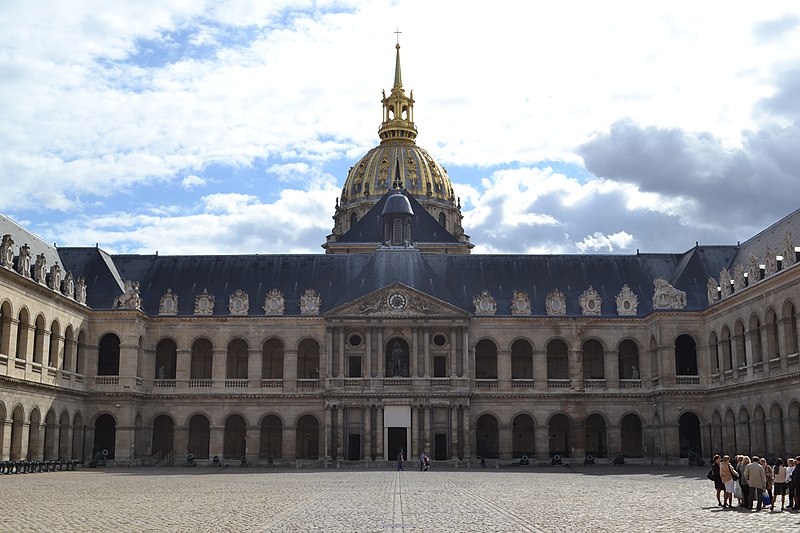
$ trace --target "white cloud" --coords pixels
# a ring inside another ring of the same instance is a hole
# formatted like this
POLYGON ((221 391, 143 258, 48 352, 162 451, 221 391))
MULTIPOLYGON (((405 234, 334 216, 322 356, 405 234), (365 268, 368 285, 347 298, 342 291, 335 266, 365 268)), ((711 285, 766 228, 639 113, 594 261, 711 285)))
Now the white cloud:
POLYGON ((195 188, 204 186, 206 184, 206 180, 198 176, 194 175, 188 175, 184 177, 181 183, 183 187, 188 190, 191 190, 195 188))
POLYGON ((594 252, 603 251, 611 253, 620 250, 629 249, 634 240, 633 236, 624 231, 610 235, 606 235, 601 232, 596 232, 592 235, 588 236, 581 241, 575 243, 578 249, 582 252, 594 252))

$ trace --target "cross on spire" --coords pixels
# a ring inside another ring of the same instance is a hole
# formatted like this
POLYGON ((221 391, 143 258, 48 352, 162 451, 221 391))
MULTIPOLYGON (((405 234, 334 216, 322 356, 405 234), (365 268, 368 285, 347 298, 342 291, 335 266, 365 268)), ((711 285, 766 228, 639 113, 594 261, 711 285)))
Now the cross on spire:
POLYGON ((395 32, 397 40, 397 44, 399 45, 399 35, 403 32, 401 32, 398 27, 395 32))

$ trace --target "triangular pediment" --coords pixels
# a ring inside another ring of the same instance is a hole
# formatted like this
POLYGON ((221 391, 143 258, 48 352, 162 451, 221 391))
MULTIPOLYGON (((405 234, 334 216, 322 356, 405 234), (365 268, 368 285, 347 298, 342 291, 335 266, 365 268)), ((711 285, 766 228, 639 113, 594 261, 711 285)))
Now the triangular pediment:
POLYGON ((450 304, 418 290, 401 283, 393 283, 382 288, 369 293, 351 302, 346 303, 325 313, 325 317, 351 317, 355 316, 385 318, 407 318, 449 316, 469 316, 464 310, 450 304))

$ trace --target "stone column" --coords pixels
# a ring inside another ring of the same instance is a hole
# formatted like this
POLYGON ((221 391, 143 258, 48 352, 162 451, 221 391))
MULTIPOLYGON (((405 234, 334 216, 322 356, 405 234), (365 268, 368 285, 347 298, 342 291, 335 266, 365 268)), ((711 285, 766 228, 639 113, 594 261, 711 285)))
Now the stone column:
POLYGON ((364 428, 364 437, 363 441, 364 453, 364 458, 371 460, 372 456, 372 427, 371 423, 372 413, 372 406, 368 404, 363 406, 364 428))
POLYGON ((216 348, 212 350, 212 387, 219 388, 224 388, 227 368, 227 349, 216 348))
POLYGON ((619 355, 617 350, 606 350, 604 353, 604 375, 606 382, 606 387, 609 389, 619 389, 619 381, 620 377, 619 372, 619 355))
POLYGON ((473 441, 473 433, 471 425, 470 415, 469 413, 470 409, 468 405, 465 405, 462 410, 463 420, 463 439, 464 459, 471 459, 471 444, 473 441))
POLYGON ((134 459, 135 449, 136 428, 132 425, 126 425, 118 424, 116 430, 114 456, 114 461, 121 464, 126 463, 134 459))
POLYGON ((469 331, 467 327, 462 327, 462 352, 461 357, 462 371, 461 375, 470 379, 474 379, 475 372, 474 367, 474 349, 470 349, 469 344, 469 331))
POLYGON ((419 356, 418 335, 419 331, 418 328, 412 328, 411 332, 412 340, 412 344, 410 357, 410 361, 409 376, 413 378, 417 377, 419 375, 418 366, 419 356))
POLYGON ((191 372, 191 349, 178 349, 176 353, 176 388, 188 388, 191 372))
POLYGON ((430 346, 430 331, 427 327, 423 329, 423 377, 429 378, 431 374, 430 367, 431 367, 430 346))
POLYGON ((545 421, 545 424, 534 427, 534 439, 535 457, 541 460, 545 460, 549 458, 550 449, 549 430, 549 426, 545 421))
POLYGON ((210 433, 209 452, 210 459, 217 455, 221 460, 224 456, 224 426, 215 426, 211 425, 209 429, 210 433))
POLYGON ((679 441, 679 426, 676 424, 666 424, 662 423, 663 439, 664 452, 666 456, 676 458, 680 456, 679 441))
POLYGON ((331 459, 331 454, 333 447, 332 439, 333 435, 332 430, 332 406, 325 404, 325 413, 323 433, 324 451, 323 449, 324 457, 326 461, 331 459))
POLYGON ((498 437, 499 459, 504 460, 511 460, 513 457, 513 427, 511 423, 498 423, 498 437))
POLYGON ((547 380, 548 376, 547 359, 547 355, 546 351, 540 350, 533 350, 533 368, 534 388, 538 390, 547 390, 547 380))
POLYGON ((344 427, 345 421, 344 414, 345 406, 340 403, 337 407, 337 432, 336 455, 336 460, 341 460, 344 458, 345 426, 344 427))
POLYGON ((584 387, 582 350, 568 350, 568 373, 570 380, 571 387, 575 389, 583 389, 584 387))
POLYGON ((338 332, 338 344, 336 357, 337 363, 337 374, 339 378, 344 378, 346 374, 345 369, 347 365, 345 353, 345 329, 346 328, 342 327, 337 328, 338 332))
POLYGON ((0 461, 5 461, 10 459, 11 444, 11 436, 13 424, 13 419, 7 419, 0 422, 3 424, 2 441, 0 441, 0 461))
POLYGON ((297 450, 297 429, 295 425, 285 425, 282 430, 282 459, 290 461, 303 458, 305 451, 301 449, 297 450))
POLYGON ((261 387, 262 371, 262 350, 259 348, 250 348, 248 351, 248 387, 260 389, 261 387))
POLYGON ((576 423, 572 425, 570 433, 571 457, 573 461, 583 461, 586 451, 586 426, 582 423, 576 423))
POLYGON ((365 348, 364 363, 363 374, 365 378, 372 378, 372 328, 367 328, 365 335, 365 348))
POLYGON ((419 432, 422 413, 422 408, 418 405, 412 405, 411 410, 411 430, 410 449, 406 451, 406 458, 415 457, 419 456, 419 432))
POLYGON ((384 433, 384 406, 378 405, 376 413, 376 458, 380 460, 386 460, 383 443, 384 441, 383 437, 384 433))
POLYGON ((606 454, 609 459, 613 459, 617 453, 621 453, 622 447, 622 442, 621 425, 610 425, 606 427, 606 443, 607 445, 606 454))
POLYGON ((246 456, 248 463, 256 462, 259 458, 260 446, 260 426, 250 426, 246 428, 246 456))
POLYGON ((322 357, 321 376, 329 378, 334 377, 333 372, 334 368, 333 363, 334 352, 333 347, 333 328, 327 326, 326 331, 325 353, 328 357, 322 357))
MULTIPOLYGON (((8 326, 9 329, 7 333, 8 335, 8 353, 5 355, 8 355, 9 359, 14 358, 17 351, 17 333, 19 326, 19 322, 17 318, 13 317, 9 317, 8 326)), ((24 353, 26 352, 21 352, 22 358, 24 358, 24 353)), ((77 337, 78 332, 76 332, 77 337)))
POLYGON ((174 426, 173 432, 174 462, 175 465, 180 465, 185 464, 185 457, 188 452, 188 443, 189 445, 188 436, 189 430, 188 426, 174 426))
POLYGON ((457 354, 456 347, 457 343, 458 329, 452 326, 450 329, 449 341, 450 345, 450 352, 449 357, 450 361, 450 377, 453 378, 457 377, 457 354))
POLYGON ((422 439, 423 439, 421 451, 431 455, 431 440, 432 418, 432 407, 426 404, 423 408, 423 424, 422 439))
POLYGON ((383 328, 381 327, 377 329, 377 348, 376 352, 377 372, 377 376, 375 377, 382 378, 385 376, 385 348, 383 338, 383 328))
POLYGON ((296 391, 297 389, 298 353, 296 349, 284 349, 283 380, 282 382, 284 391, 296 391))
POLYGON ((498 388, 501 390, 511 391, 512 368, 511 357, 511 350, 498 350, 497 355, 497 361, 496 361, 498 373, 497 375, 498 379, 498 388))
POLYGON ((459 442, 458 433, 459 414, 457 405, 450 405, 450 430, 451 434, 449 454, 450 460, 457 460, 459 456, 458 455, 459 442))
POLYGON ((676 378, 675 347, 670 345, 664 346, 658 345, 657 350, 658 358, 660 362, 660 383, 662 387, 674 387, 677 382, 676 378))

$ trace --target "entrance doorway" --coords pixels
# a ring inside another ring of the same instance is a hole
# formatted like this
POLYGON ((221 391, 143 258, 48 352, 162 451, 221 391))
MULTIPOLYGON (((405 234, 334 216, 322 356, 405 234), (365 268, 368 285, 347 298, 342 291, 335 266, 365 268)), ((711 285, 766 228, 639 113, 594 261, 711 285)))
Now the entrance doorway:
POLYGON ((348 460, 361 460, 361 438, 360 434, 348 434, 348 460))
POLYGON ((388 451, 388 460, 394 461, 402 450, 405 459, 408 460, 408 450, 406 446, 407 442, 407 427, 387 427, 388 439, 387 449, 388 451))
POLYGON ((434 459, 438 461, 441 460, 447 460, 447 434, 443 433, 436 433, 434 437, 434 459))

